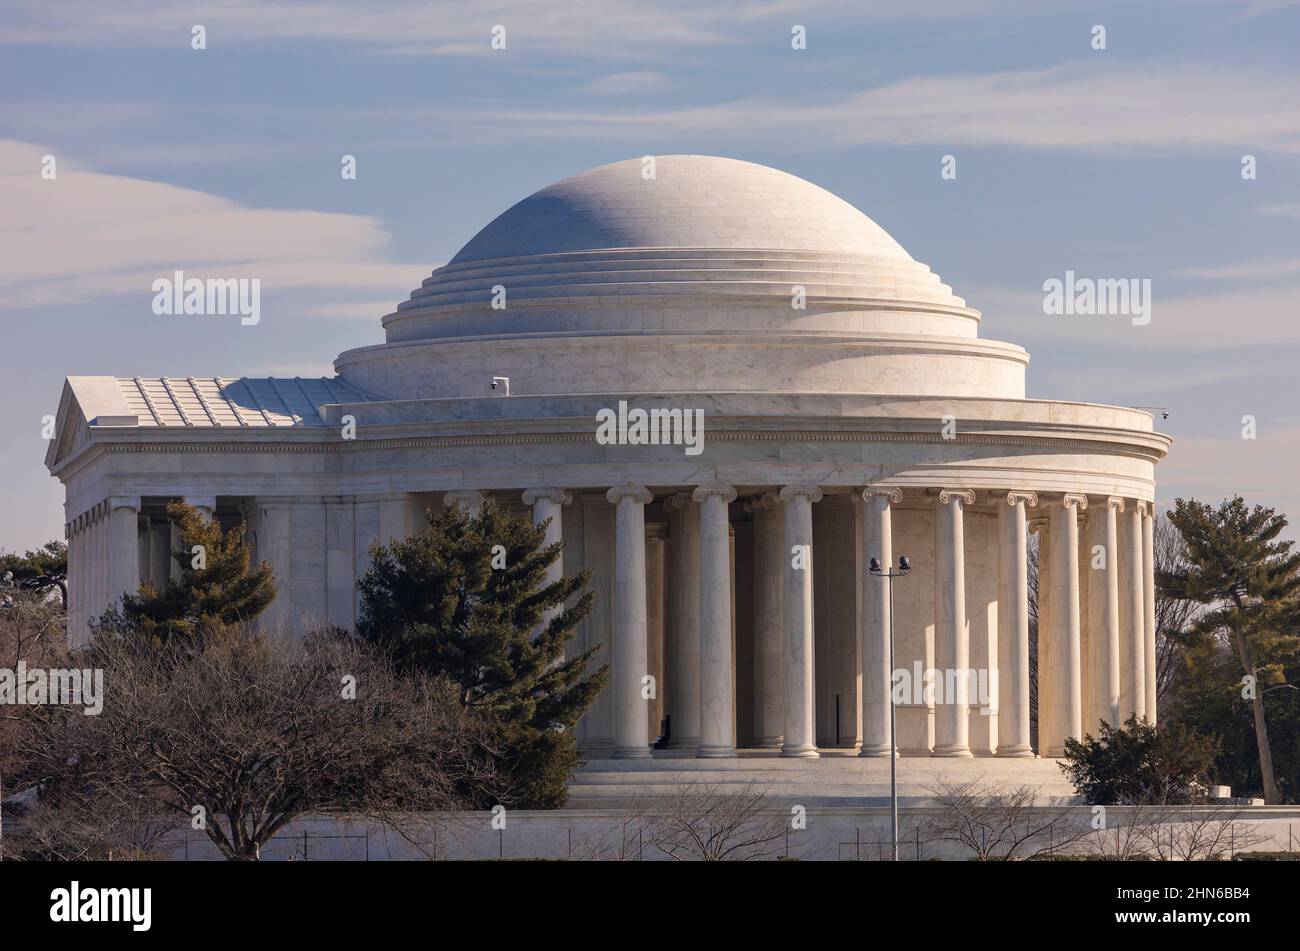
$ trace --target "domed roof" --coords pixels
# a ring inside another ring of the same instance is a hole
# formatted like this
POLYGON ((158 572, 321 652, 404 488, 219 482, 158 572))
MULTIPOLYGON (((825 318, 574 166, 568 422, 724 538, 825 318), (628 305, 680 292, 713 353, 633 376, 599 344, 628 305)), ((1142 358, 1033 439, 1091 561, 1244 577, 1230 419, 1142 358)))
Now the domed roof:
POLYGON ((448 264, 437 269, 383 321, 388 342, 523 333, 642 332, 671 325, 694 332, 739 332, 779 326, 808 331, 883 332, 974 337, 979 316, 926 266, 916 261, 881 227, 844 200, 798 177, 754 163, 719 157, 671 155, 654 157, 653 177, 644 174, 642 158, 597 167, 546 187, 508 209, 474 236, 448 264))
POLYGON ((670 155, 654 157, 654 178, 643 174, 643 159, 633 159, 596 167, 548 186, 512 206, 486 226, 452 259, 451 264, 522 256, 611 249, 742 249, 777 251, 827 251, 911 263, 907 252, 875 222, 841 198, 794 175, 750 162, 712 156, 670 155))

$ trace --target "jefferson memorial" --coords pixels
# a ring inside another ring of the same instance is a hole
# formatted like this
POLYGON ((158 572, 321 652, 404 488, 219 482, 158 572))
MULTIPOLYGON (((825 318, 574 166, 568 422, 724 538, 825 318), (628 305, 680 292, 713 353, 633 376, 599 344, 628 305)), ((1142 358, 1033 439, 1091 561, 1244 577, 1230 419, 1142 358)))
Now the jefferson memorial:
POLYGON ((1152 523, 1155 467, 1171 443, 1138 408, 1026 398, 1026 350, 978 336, 981 315, 860 211, 810 182, 764 166, 718 157, 662 156, 603 165, 544 188, 500 214, 382 320, 385 342, 339 354, 333 378, 76 377, 66 380, 46 466, 65 485, 72 641, 86 640, 89 620, 143 579, 165 582, 173 533, 163 507, 181 498, 228 526, 246 521, 256 556, 273 564, 280 590, 263 623, 298 630, 319 622, 353 625, 369 545, 416 531, 425 510, 496 502, 542 522, 565 543, 562 571, 591 570, 596 604, 574 647, 595 646, 612 673, 610 686, 578 726, 593 784, 671 770, 830 769, 850 758, 863 770, 896 748, 903 760, 1029 770, 1060 755, 1065 739, 1155 708, 1152 523), (649 438, 598 438, 598 419, 611 414, 655 421, 649 438), (1029 565, 1037 535, 1037 695, 1031 698, 1029 565), (868 570, 871 558, 891 567, 905 554, 913 567, 889 588, 868 570), (699 419, 704 430, 693 449, 657 423, 699 419), (897 738, 891 737, 890 700, 897 704, 897 738))

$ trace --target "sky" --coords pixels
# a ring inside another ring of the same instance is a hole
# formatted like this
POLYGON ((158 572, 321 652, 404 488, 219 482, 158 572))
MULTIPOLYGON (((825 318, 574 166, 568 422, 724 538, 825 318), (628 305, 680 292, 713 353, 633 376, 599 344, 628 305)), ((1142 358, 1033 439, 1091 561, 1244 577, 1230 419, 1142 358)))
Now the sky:
POLYGON ((1029 396, 1167 408, 1158 426, 1176 440, 1157 472, 1159 504, 1184 496, 1213 502, 1232 494, 1300 516, 1300 0, 765 2, 676 3, 672 0, 384 2, 0 0, 0 480, 0 550, 24 550, 62 535, 62 487, 45 471, 42 418, 56 411, 64 376, 324 376, 339 351, 383 341, 378 320, 499 212, 539 188, 592 166, 650 154, 694 153, 730 156, 777 167, 827 188, 864 211, 984 315, 980 336, 1019 343, 1030 351, 1029 396), (176 270, 261 277, 261 321, 168 319, 152 313, 153 279, 176 270), (1043 283, 1070 272, 1093 278, 1151 280, 1151 321, 1044 314, 1043 283), (339 174, 345 155, 356 157, 356 179, 339 174))

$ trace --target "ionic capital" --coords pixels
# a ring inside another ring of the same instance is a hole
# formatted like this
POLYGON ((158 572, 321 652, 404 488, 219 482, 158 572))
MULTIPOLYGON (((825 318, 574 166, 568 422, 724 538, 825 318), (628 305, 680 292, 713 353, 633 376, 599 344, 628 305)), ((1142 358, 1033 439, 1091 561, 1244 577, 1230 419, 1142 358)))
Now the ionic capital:
POLYGON ((1009 506, 1014 507, 1019 504, 1023 504, 1031 507, 1037 507, 1039 499, 1037 493, 1032 491, 1024 491, 1012 490, 1007 493, 1006 502, 1009 506))
POLYGON ((1121 497, 1108 496, 1106 500, 1107 510, 1113 510, 1122 514, 1125 510, 1125 500, 1121 497))
POLYGON ((670 529, 667 523, 659 522, 652 523, 648 522, 645 525, 645 534, 647 541, 659 541, 666 540, 670 534, 670 529))
POLYGON ((523 504, 531 506, 540 501, 548 501, 554 504, 564 506, 572 503, 572 495, 564 489, 556 487, 537 487, 527 489, 523 492, 522 497, 523 504))
POLYGON ((652 493, 643 485, 630 483, 610 488, 606 494, 607 500, 612 504, 617 504, 624 499, 629 499, 639 504, 649 504, 653 498, 652 493))
POLYGON ((133 510, 138 512, 141 506, 141 497, 137 495, 135 496, 110 496, 107 500, 107 507, 106 511, 110 513, 119 508, 124 508, 133 510))
POLYGON ((754 512, 772 509, 782 503, 776 493, 768 492, 755 496, 751 497, 744 503, 747 511, 754 512))
POLYGON ((1083 511, 1087 509, 1088 505, 1088 500, 1086 495, 1074 493, 1065 493, 1062 497, 1061 504, 1066 507, 1074 506, 1079 511, 1083 511))
POLYGON ((873 487, 869 486, 861 489, 861 499, 869 503, 876 499, 886 499, 892 504, 901 503, 903 496, 902 489, 895 487, 873 487))
POLYGON ((470 511, 477 511, 482 505, 485 498, 482 492, 475 490, 455 490, 445 492, 443 498, 444 504, 447 508, 458 507, 464 508, 470 511))
POLYGON ((1151 518, 1154 514, 1154 508, 1152 504, 1144 500, 1137 500, 1135 503, 1135 510, 1144 518, 1151 518))
POLYGON ((788 503, 799 497, 805 497, 811 502, 820 502, 823 497, 823 490, 817 485, 789 485, 781 488, 779 492, 779 496, 782 502, 788 503))
POLYGON ((713 482, 699 485, 694 490, 691 496, 694 501, 702 502, 711 497, 721 498, 723 502, 728 504, 737 498, 736 489, 731 484, 722 482, 713 482))
POLYGON ((940 489, 938 492, 938 499, 940 504, 945 506, 959 500, 968 506, 975 504, 975 495, 974 491, 967 489, 940 489))
POLYGON ((664 503, 666 509, 678 511, 685 510, 692 502, 692 498, 690 493, 682 492, 673 495, 667 498, 664 503))

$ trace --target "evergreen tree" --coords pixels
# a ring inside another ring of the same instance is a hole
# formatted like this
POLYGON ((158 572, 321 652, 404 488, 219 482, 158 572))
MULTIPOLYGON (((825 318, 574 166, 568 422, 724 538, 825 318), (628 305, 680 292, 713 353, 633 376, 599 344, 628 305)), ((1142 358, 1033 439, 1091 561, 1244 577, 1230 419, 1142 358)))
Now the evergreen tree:
POLYGON ((1242 697, 1250 702, 1264 798, 1269 805, 1280 802, 1268 732, 1264 697, 1269 692, 1290 687, 1285 678, 1286 665, 1300 653, 1300 637, 1296 633, 1300 610, 1296 599, 1300 589, 1300 553, 1292 553, 1293 542, 1277 539, 1287 525, 1286 517, 1260 505, 1250 509, 1239 495, 1214 507, 1192 500, 1178 499, 1169 517, 1187 543, 1189 565, 1181 569, 1158 573, 1157 583, 1166 593, 1208 606, 1191 627, 1192 638, 1223 638, 1233 647, 1242 677, 1242 697))
POLYGON ((162 643, 179 636, 197 639, 229 625, 251 621, 264 611, 277 594, 272 566, 264 561, 253 567, 243 524, 226 531, 196 509, 181 502, 171 502, 166 511, 177 522, 180 544, 171 554, 181 571, 179 580, 170 578, 161 592, 146 581, 136 594, 124 594, 120 608, 113 608, 100 619, 97 627, 141 635, 162 643))
POLYGON ((1067 737, 1061 768, 1087 803, 1097 805, 1185 804, 1201 799, 1220 748, 1217 739, 1201 735, 1178 724, 1164 725, 1159 731, 1147 721, 1133 715, 1119 729, 1101 720, 1097 737, 1088 734, 1081 740, 1067 737))
POLYGON ((489 501, 476 516, 454 508, 428 516, 428 527, 411 537, 371 547, 372 566, 358 583, 362 600, 357 632, 364 639, 383 647, 398 664, 457 683, 461 704, 493 724, 517 805, 544 808, 563 804, 566 781, 579 760, 572 728, 606 685, 608 669, 586 672, 596 647, 566 659, 564 653, 578 623, 590 612, 593 595, 584 591, 590 572, 548 583, 545 570, 562 554, 563 542, 545 545, 545 526, 513 518, 489 501))

